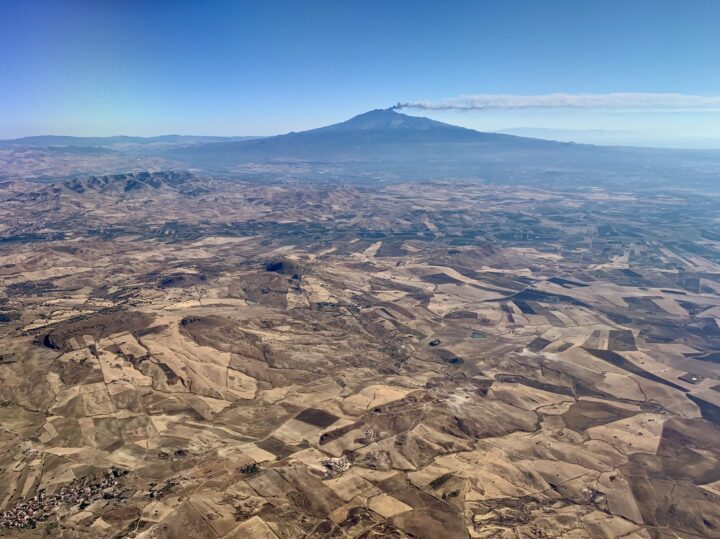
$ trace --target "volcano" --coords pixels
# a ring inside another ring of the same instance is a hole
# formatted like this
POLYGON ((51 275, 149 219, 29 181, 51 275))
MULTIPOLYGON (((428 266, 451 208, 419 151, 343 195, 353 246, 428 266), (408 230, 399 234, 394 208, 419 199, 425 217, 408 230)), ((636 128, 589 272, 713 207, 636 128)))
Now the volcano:
MULTIPOLYGON (((434 179, 445 178, 578 185, 625 182, 630 178, 655 185, 672 177, 696 177, 706 161, 716 165, 720 158, 720 152, 598 146, 546 140, 473 130, 422 117, 407 115, 390 108, 371 110, 342 122, 314 129, 258 139, 197 144, 169 149, 163 156, 211 172, 227 172, 245 169, 249 177, 262 178, 261 170, 267 177, 290 174, 303 178, 389 180, 434 179)), ((713 180, 701 171, 702 182, 713 180)))

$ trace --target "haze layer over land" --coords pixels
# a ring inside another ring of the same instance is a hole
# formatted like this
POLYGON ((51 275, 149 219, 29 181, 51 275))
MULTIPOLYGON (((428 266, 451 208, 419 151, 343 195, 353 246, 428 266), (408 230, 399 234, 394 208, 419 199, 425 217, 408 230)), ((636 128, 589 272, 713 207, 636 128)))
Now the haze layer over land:
POLYGON ((607 185, 676 186, 716 189, 720 165, 720 150, 679 150, 609 147, 567 143, 496 133, 485 133, 386 109, 377 109, 356 116, 344 122, 311 130, 270 137, 213 138, 209 137, 34 137, 0 142, 0 179, 34 178, 39 179, 66 178, 81 174, 154 170, 183 169, 252 181, 286 179, 368 182, 450 178, 510 183, 539 184, 550 182, 556 186, 592 185, 599 182, 607 185))

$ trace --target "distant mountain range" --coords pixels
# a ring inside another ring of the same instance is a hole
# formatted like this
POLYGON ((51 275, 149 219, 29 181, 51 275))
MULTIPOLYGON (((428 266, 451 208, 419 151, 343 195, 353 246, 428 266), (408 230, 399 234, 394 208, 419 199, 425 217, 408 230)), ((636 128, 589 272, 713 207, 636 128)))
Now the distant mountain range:
POLYGON ((60 136, 49 135, 32 136, 14 139, 0 140, 0 147, 15 146, 67 147, 109 147, 121 145, 179 144, 214 143, 212 142, 249 140, 258 137, 226 137, 204 136, 167 135, 148 137, 126 136, 92 137, 60 136))

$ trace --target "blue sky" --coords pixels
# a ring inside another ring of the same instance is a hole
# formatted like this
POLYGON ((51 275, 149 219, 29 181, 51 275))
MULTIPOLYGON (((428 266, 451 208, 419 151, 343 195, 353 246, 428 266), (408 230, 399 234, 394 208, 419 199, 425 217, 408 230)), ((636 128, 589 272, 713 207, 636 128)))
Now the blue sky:
MULTIPOLYGON (((339 121, 369 109, 387 107, 399 101, 440 103, 464 95, 606 94, 616 92, 661 93, 720 96, 720 1, 712 0, 524 0, 486 0, 448 2, 302 1, 227 2, 211 1, 2 0, 0 16, 0 138, 39 134, 107 135, 114 134, 154 135, 168 133, 233 135, 268 134, 305 129, 339 121)), ((720 147, 719 110, 609 110, 595 109, 499 109, 475 111, 406 111, 483 130, 524 127, 619 131, 677 143, 720 147)))

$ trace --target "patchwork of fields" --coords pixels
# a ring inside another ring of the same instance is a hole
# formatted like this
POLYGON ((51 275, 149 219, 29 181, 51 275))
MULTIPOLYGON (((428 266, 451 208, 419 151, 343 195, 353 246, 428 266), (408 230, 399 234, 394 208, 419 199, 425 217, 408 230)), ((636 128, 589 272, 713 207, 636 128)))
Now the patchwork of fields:
POLYGON ((581 538, 720 537, 720 206, 714 197, 683 192, 610 192, 594 189, 568 191, 450 182, 411 183, 360 187, 275 182, 270 185, 203 179, 184 173, 136 173, 49 184, 9 183, 3 187, 0 221, 0 535, 24 537, 266 537, 581 538))

